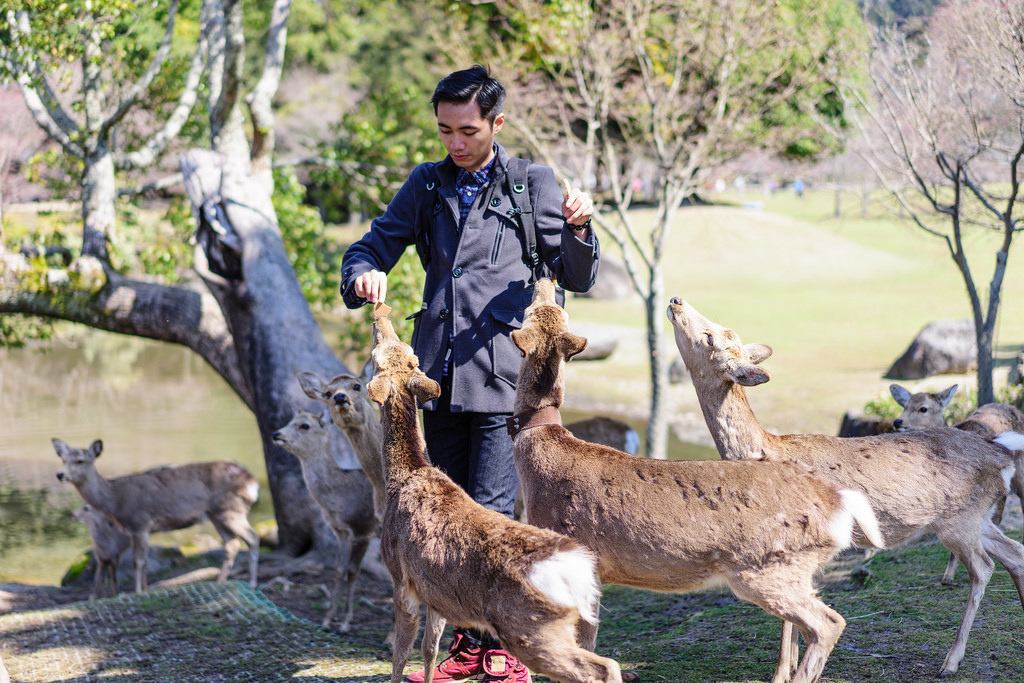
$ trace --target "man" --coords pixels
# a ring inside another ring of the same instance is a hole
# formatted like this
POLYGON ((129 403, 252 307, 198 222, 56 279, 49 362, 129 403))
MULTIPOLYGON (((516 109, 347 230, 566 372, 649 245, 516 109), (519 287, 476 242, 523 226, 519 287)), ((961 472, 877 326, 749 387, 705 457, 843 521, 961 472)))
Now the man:
MULTIPOLYGON (((418 165, 370 230, 346 251, 342 265, 342 295, 349 309, 386 299, 387 274, 410 244, 416 244, 426 271, 422 305, 416 313, 411 343, 425 373, 441 385, 441 397, 423 406, 424 435, 429 457, 478 503, 511 517, 518 483, 506 421, 512 412, 521 355, 510 338, 511 331, 519 327, 532 297, 532 282, 543 272, 571 291, 589 291, 596 279, 600 255, 598 240, 589 225, 594 206, 589 196, 566 184, 565 196, 549 167, 513 159, 494 140, 504 124, 504 87, 480 65, 448 75, 439 82, 431 99, 447 156, 443 161, 418 165)), ((529 672, 491 638, 472 631, 456 630, 448 656, 435 670, 434 680, 442 682, 472 678, 492 682, 529 683, 529 672)), ((414 683, 424 680, 421 671, 408 677, 414 683)))

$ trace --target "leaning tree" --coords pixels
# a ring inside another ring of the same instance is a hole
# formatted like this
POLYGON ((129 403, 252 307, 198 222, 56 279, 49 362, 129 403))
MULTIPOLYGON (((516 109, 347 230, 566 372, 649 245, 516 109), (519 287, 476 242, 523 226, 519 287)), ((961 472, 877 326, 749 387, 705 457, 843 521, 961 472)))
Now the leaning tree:
POLYGON ((862 132, 861 149, 882 183, 914 223, 928 234, 944 241, 965 285, 977 342, 977 404, 993 402, 994 340, 1010 246, 1021 229, 1021 186, 1024 163, 1024 2, 952 0, 934 13, 924 34, 908 37, 894 30, 880 30, 874 42, 870 63, 871 99, 852 87, 845 92, 855 105, 850 109, 862 132), (972 251, 972 235, 980 231, 996 236, 987 291, 977 286, 975 273, 981 269, 979 251, 972 251))
MULTIPOLYGON (((273 0, 255 83, 246 80, 242 3, 238 0, 201 0, 197 16, 182 24, 177 0, 154 6, 162 17, 164 29, 153 45, 140 45, 149 32, 135 29, 140 6, 127 0, 43 1, 7 6, 1 54, 4 74, 16 80, 37 123, 80 168, 82 251, 66 271, 39 272, 40 265, 0 249, 0 313, 67 320, 108 331, 181 344, 201 355, 254 413, 261 435, 282 550, 292 554, 330 547, 334 541, 305 487, 297 459, 271 442, 272 431, 289 421, 295 409, 309 403, 295 379, 297 370, 312 370, 329 375, 348 371, 326 343, 299 285, 284 246, 271 200, 275 121, 272 103, 282 72, 291 0, 273 0), (204 112, 210 148, 185 153, 180 165, 197 226, 192 278, 163 282, 127 275, 113 266, 110 246, 115 236, 119 172, 151 166, 171 144, 193 111, 204 112), (178 80, 170 82, 165 63, 176 41, 188 35, 195 44, 178 80), (139 111, 161 97, 168 102, 160 114, 139 111), (70 91, 54 84, 63 78, 75 85, 70 91), (169 100, 165 96, 169 86, 177 95, 169 100), (246 113, 253 129, 244 129, 246 113)), ((337 461, 358 468, 348 443, 339 434, 332 444, 337 461)))

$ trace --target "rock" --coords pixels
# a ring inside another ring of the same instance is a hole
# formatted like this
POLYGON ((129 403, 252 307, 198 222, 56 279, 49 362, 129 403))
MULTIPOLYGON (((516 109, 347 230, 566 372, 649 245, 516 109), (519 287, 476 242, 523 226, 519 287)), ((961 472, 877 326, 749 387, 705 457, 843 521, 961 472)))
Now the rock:
POLYGON ((596 416, 591 418, 564 425, 576 438, 593 443, 599 443, 636 456, 639 449, 639 435, 626 423, 613 418, 602 416, 596 416))
POLYGON ((902 380, 920 379, 934 375, 945 374, 964 374, 977 368, 977 350, 974 326, 970 319, 944 319, 930 323, 923 328, 900 358, 896 360, 883 376, 885 379, 902 380))
POLYGON ((602 255, 597 282, 587 293, 578 293, 574 296, 588 298, 614 300, 628 299, 636 294, 625 267, 621 261, 606 255, 602 255))
POLYGON ((891 419, 885 418, 875 415, 860 414, 854 411, 849 411, 843 415, 838 437, 849 437, 872 436, 880 434, 894 432, 891 419))
POLYGON ((670 366, 669 371, 669 380, 670 384, 679 384, 688 380, 690 376, 688 369, 681 357, 676 357, 670 366))

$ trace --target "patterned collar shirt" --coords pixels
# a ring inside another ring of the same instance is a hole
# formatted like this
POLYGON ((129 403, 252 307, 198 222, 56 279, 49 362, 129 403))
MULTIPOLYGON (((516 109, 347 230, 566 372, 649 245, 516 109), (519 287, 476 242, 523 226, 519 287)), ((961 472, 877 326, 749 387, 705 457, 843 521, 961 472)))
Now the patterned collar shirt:
POLYGON ((463 227, 477 195, 484 186, 490 181, 491 171, 497 158, 497 150, 495 145, 495 153, 490 162, 482 168, 476 171, 470 172, 460 167, 456 180, 456 191, 459 197, 460 220, 459 229, 463 227))

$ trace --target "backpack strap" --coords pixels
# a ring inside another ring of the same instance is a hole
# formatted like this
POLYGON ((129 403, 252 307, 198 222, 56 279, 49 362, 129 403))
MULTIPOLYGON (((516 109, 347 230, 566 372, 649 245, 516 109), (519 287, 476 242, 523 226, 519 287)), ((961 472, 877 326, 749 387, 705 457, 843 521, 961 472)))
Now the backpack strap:
POLYGON ((417 219, 414 227, 416 251, 424 271, 427 270, 431 260, 430 231, 429 227, 432 223, 432 215, 435 211, 437 202, 441 201, 438 188, 440 183, 436 168, 432 168, 428 171, 417 209, 417 219))
POLYGON ((531 202, 528 184, 528 171, 531 164, 531 160, 512 157, 509 161, 506 177, 508 184, 508 196, 512 205, 509 215, 517 217, 523 231, 524 247, 524 260, 531 270, 531 285, 537 280, 542 261, 538 251, 533 209, 531 202))

